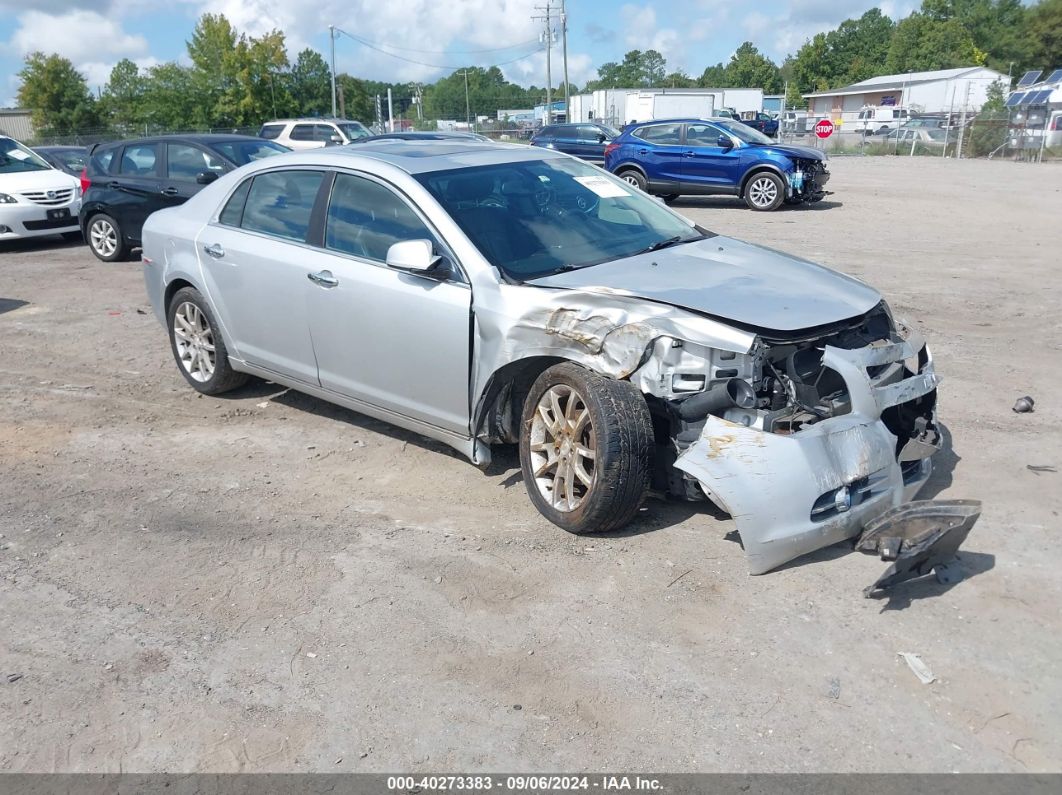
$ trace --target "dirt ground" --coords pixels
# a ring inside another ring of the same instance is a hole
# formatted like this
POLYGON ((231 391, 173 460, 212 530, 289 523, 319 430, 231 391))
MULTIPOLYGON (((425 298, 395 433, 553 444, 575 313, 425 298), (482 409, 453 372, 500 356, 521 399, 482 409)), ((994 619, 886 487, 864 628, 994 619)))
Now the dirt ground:
POLYGON ((438 444, 260 381, 224 399, 198 397, 178 375, 163 330, 149 312, 137 263, 104 265, 84 247, 48 241, 5 246, 0 258, 0 771, 529 771, 554 770, 753 771, 1062 771, 1062 554, 1059 543, 1062 472, 1032 471, 1026 465, 1062 467, 1062 427, 1059 422, 1062 166, 840 157, 831 160, 834 196, 817 206, 757 215, 730 198, 681 201, 678 209, 710 228, 821 261, 872 282, 929 339, 943 377, 940 413, 951 438, 926 495, 983 499, 984 513, 961 554, 966 578, 956 585, 914 582, 877 601, 860 595, 886 565, 838 545, 768 575, 750 578, 730 521, 700 506, 652 501, 628 532, 595 538, 571 537, 540 518, 526 498, 515 453, 505 450, 485 473, 438 444), (939 680, 923 686, 896 654, 918 652, 939 680), (1035 396, 1035 414, 1012 413, 1017 396, 1035 396))

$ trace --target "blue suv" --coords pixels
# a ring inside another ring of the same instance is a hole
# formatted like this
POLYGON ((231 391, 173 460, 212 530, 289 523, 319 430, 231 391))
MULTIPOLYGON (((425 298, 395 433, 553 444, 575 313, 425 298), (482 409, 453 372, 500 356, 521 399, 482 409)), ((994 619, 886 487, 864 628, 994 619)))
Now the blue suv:
POLYGON ((545 126, 533 136, 530 145, 553 149, 576 156, 593 163, 603 164, 606 145, 621 135, 619 131, 607 125, 591 122, 584 123, 554 124, 545 126))
POLYGON ((630 126, 605 149, 605 168, 641 190, 661 196, 669 203, 681 195, 732 195, 742 198, 751 209, 761 211, 775 210, 784 203, 795 204, 822 200, 830 175, 826 167, 827 154, 811 147, 779 144, 743 123, 729 119, 673 119, 647 122, 630 126))

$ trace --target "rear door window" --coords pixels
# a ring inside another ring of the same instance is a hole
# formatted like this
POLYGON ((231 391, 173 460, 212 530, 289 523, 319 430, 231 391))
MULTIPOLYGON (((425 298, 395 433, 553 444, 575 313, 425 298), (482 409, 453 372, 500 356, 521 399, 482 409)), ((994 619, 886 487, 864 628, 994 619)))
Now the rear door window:
POLYGON ((243 229, 301 242, 305 242, 309 230, 310 218, 320 184, 323 178, 323 172, 297 170, 272 172, 258 175, 254 178, 247 196, 241 223, 243 229))
POLYGON ((289 136, 291 140, 300 141, 315 141, 315 124, 295 124, 289 136))
POLYGON ((157 176, 159 144, 155 143, 128 145, 124 148, 119 165, 118 174, 125 176, 157 176))
POLYGON ((652 125, 644 127, 635 132, 634 136, 651 143, 662 145, 679 145, 681 142, 681 124, 674 123, 666 124, 652 125))
POLYGON ((331 142, 333 136, 338 136, 338 131, 333 126, 326 124, 317 124, 315 127, 315 132, 316 140, 328 143, 331 142))
POLYGON ((219 215, 219 223, 229 226, 239 227, 241 224, 244 208, 251 184, 253 180, 248 178, 234 191, 225 207, 219 215))
POLYGON ((279 124, 267 124, 262 127, 259 133, 259 137, 270 140, 274 140, 278 138, 283 131, 285 125, 279 124))

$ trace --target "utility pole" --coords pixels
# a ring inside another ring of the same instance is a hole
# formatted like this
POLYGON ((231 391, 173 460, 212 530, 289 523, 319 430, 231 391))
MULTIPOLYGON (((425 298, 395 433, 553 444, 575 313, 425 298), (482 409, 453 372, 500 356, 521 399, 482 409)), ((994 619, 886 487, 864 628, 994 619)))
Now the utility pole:
POLYGON ((389 119, 388 128, 388 132, 394 133, 394 115, 393 110, 392 89, 388 86, 387 92, 388 114, 389 119))
POLYGON ((565 121, 571 124, 572 120, 571 115, 570 90, 568 72, 567 41, 567 18, 565 4, 565 0, 561 0, 561 15, 562 37, 563 65, 565 108, 565 121))
POLYGON ((532 19, 545 21, 546 65, 546 115, 545 124, 548 125, 552 123, 552 91, 551 68, 551 53, 553 33, 551 27, 551 21, 552 7, 548 1, 545 7, 537 6, 536 9, 545 13, 543 15, 532 17, 532 19))
POLYGON ((332 117, 336 118, 336 77, 335 54, 335 40, 336 30, 334 25, 329 25, 329 29, 331 56, 331 86, 332 108, 332 117))
POLYGON ((472 127, 471 122, 468 78, 468 69, 466 68, 460 72, 464 77, 466 101, 466 124, 471 132, 472 127))

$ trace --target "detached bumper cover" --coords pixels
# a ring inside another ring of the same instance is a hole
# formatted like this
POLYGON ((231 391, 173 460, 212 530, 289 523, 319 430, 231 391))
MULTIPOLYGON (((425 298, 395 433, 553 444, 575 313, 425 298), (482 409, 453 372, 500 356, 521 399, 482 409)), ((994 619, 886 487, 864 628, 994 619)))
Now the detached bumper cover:
POLYGON ((915 358, 923 346, 913 340, 853 350, 825 347, 824 365, 838 372, 846 382, 851 403, 851 413, 821 421, 789 436, 765 432, 709 415, 701 438, 683 452, 674 466, 697 479, 707 494, 730 513, 737 525, 752 574, 761 574, 803 554, 857 535, 868 521, 914 497, 929 477, 931 466, 928 456, 902 463, 897 457, 897 439, 880 419, 883 410, 931 393, 940 382, 927 355, 918 375, 888 384, 878 383, 867 370, 915 358))

